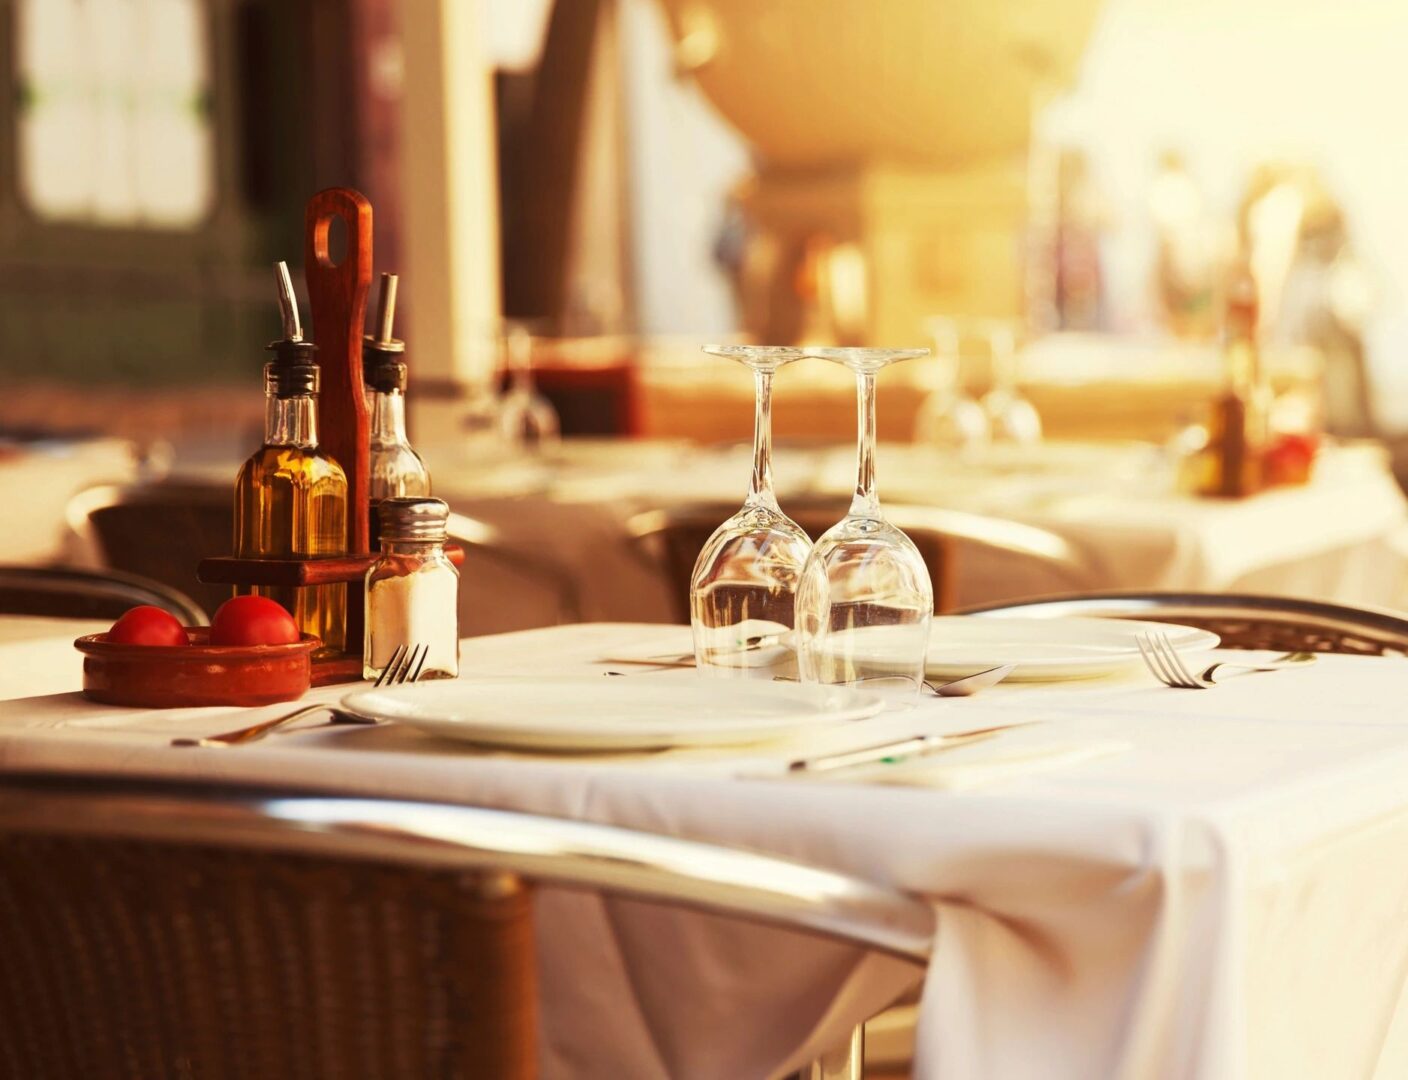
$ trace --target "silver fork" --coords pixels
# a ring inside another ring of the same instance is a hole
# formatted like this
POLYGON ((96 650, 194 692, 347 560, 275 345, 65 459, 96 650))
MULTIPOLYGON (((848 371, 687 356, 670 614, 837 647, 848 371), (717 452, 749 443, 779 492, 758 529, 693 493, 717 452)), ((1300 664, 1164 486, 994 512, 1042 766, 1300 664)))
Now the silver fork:
POLYGON ((1233 662, 1214 663, 1198 675, 1189 669, 1167 635, 1161 632, 1149 631, 1137 635, 1136 642, 1147 668, 1162 682, 1171 687, 1191 689, 1206 689, 1216 685, 1212 677, 1213 672, 1223 667, 1231 666, 1244 669, 1249 672, 1273 671, 1314 662, 1316 654, 1304 652, 1291 652, 1259 664, 1240 664, 1233 662))
POLYGON ((378 688, 388 685, 397 685, 418 681, 425 661, 428 655, 428 645, 400 645, 395 651, 373 685, 378 688))
MULTIPOLYGON (((320 703, 302 707, 287 714, 234 730, 203 738, 181 737, 172 739, 170 746, 219 748, 246 744, 261 739, 297 719, 321 711, 332 712, 337 723, 374 724, 376 721, 345 712, 325 703, 320 703)), ((397 648, 374 684, 377 687, 417 682, 428 654, 428 646, 422 645, 402 646, 397 648)))

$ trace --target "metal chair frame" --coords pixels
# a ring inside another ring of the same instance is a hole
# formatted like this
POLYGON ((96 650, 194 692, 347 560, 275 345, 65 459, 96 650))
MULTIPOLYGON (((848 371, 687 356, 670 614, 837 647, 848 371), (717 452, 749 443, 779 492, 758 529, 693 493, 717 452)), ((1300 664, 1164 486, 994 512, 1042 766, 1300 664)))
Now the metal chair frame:
MULTIPOLYGON (((928 962, 935 934, 935 910, 921 899, 841 873, 761 854, 613 827, 513 812, 418 801, 321 795, 309 792, 168 781, 48 774, 14 774, 0 779, 0 834, 73 836, 336 857, 385 865, 466 871, 500 892, 523 881, 604 891, 800 930, 882 952, 922 966, 928 962)), ((812 1065, 804 1077, 860 1077, 863 1038, 858 1028, 848 1045, 812 1065)))
POLYGON ((169 612, 187 626, 204 626, 209 622, 203 611, 194 601, 178 590, 139 575, 111 570, 98 571, 58 567, 0 566, 0 614, 69 616, 114 619, 133 606, 152 605, 169 612), (12 598, 50 599, 55 604, 52 611, 35 611, 33 603, 20 604, 12 598))

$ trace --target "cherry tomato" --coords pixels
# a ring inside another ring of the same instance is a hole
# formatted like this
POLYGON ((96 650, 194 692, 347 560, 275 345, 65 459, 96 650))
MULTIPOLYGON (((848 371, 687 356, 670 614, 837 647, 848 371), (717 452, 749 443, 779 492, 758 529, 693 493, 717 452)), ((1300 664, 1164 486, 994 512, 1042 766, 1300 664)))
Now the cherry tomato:
POLYGON ((167 611, 151 605, 142 605, 130 609, 119 618, 107 633, 107 640, 116 643, 153 646, 183 646, 189 644, 187 634, 179 621, 167 611))
POLYGON ((209 639, 211 645, 224 646, 241 646, 287 644, 299 641, 302 635, 292 617, 280 604, 268 598, 255 595, 241 595, 225 601, 216 612, 212 621, 209 639))

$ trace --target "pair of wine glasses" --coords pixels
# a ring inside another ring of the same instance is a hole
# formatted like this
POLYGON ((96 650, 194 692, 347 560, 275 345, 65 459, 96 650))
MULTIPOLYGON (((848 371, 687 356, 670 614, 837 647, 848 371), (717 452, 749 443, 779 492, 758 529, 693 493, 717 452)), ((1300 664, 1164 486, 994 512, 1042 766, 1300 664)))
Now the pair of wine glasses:
POLYGON ((883 519, 876 488, 876 374, 891 363, 927 355, 929 349, 808 348, 733 345, 704 347, 706 353, 736 360, 754 371, 755 419, 752 476, 744 506, 717 529, 702 547, 691 578, 690 603, 697 669, 718 675, 790 677, 794 672, 805 682, 865 685, 895 698, 913 697, 922 685, 933 605, 933 588, 925 561, 909 537, 883 519), (855 374, 858 401, 857 482, 847 514, 815 541, 780 509, 772 484, 771 398, 773 377, 781 367, 810 356, 843 365, 855 374))

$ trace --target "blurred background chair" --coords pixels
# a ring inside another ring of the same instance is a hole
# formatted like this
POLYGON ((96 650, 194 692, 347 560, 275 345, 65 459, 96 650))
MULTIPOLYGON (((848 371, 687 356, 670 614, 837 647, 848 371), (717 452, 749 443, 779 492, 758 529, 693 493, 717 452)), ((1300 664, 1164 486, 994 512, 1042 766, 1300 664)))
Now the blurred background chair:
POLYGON ((0 615, 45 616, 59 618, 114 620, 133 606, 152 605, 171 613, 186 626, 203 626, 209 622, 199 605, 180 591, 142 576, 116 571, 92 571, 62 568, 41 568, 25 566, 0 566, 0 615))
MULTIPOLYGON (((547 592, 554 599, 558 622, 569 623, 581 621, 582 601, 577 583, 568 571, 530 549, 509 544, 498 529, 487 523, 464 514, 451 512, 448 524, 449 537, 465 549, 467 557, 482 557, 521 580, 524 585, 547 592)), ((467 623, 462 614, 461 627, 473 625, 478 632, 490 632, 481 621, 481 612, 475 611, 475 623, 467 623)), ((461 593, 474 589, 473 567, 469 576, 462 574, 461 593)))
MULTIPOLYGON (((927 902, 844 875, 762 855, 609 827, 461 806, 110 778, 13 775, 0 782, 0 913, 14 946, 0 970, 0 1059, 10 1076, 437 1076, 525 1080, 534 1076, 537 1015, 530 882, 593 889, 811 932, 925 965, 932 945, 934 914, 927 902)), ((859 1040, 815 1067, 810 1076, 840 1077, 859 1040)))
POLYGON ((100 486, 81 492, 70 501, 67 514, 70 528, 105 566, 160 582, 190 597, 209 614, 232 595, 230 586, 206 584, 196 578, 197 563, 203 556, 229 553, 234 531, 233 505, 230 485, 159 483, 124 487, 100 486))
POLYGON ((1391 612, 1292 598, 1236 594, 1114 591, 1048 597, 1032 601, 972 607, 962 613, 999 617, 1050 617, 1091 616, 1136 619, 1197 626, 1219 634, 1225 647, 1381 655, 1408 655, 1408 620, 1391 612))
MULTIPOLYGON (((68 525, 106 566, 145 577, 180 591, 211 613, 231 595, 229 586, 201 583, 196 576, 197 565, 204 556, 229 552, 234 526, 232 500, 228 486, 164 483, 126 487, 102 486, 82 492, 68 504, 68 525)), ((549 592, 564 622, 580 619, 581 602, 576 584, 568 573, 533 552, 506 544, 498 530, 474 517, 452 513, 449 526, 451 538, 465 548, 468 555, 485 557, 532 587, 549 592)), ((482 633, 493 629, 475 624, 482 633)))
MULTIPOLYGON (((1067 540, 1046 530, 1014 522, 962 512, 910 505, 885 505, 884 517, 911 537, 927 565, 933 586, 936 613, 951 612, 956 604, 964 553, 976 554, 976 550, 1025 567, 1049 586, 1072 588, 1088 586, 1092 578, 1082 556, 1067 540)), ((735 513, 737 507, 691 507, 674 510, 657 509, 636 515, 628 521, 627 530, 644 555, 656 563, 669 580, 676 621, 689 622, 689 587, 695 561, 705 542, 723 520, 735 513)), ((803 503, 783 508, 814 540, 844 515, 844 505, 803 503)))

